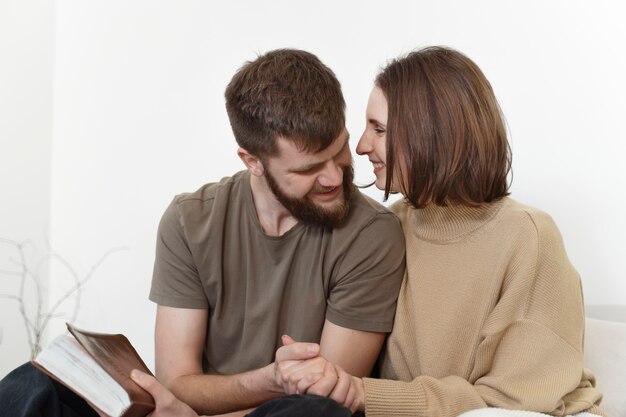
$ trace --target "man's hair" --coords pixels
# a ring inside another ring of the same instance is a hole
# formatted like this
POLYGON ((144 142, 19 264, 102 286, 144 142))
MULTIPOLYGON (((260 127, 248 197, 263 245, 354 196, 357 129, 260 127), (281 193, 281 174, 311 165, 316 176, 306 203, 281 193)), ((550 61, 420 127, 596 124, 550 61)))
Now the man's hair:
POLYGON ((334 73, 314 55, 305 51, 289 49, 278 49, 260 56, 255 60, 244 64, 233 77, 225 90, 226 108, 234 135, 238 144, 255 156, 262 158, 277 155, 277 138, 281 137, 293 141, 300 150, 310 152, 318 152, 329 146, 340 134, 345 126, 345 104, 340 84, 334 73))
POLYGON ((442 205, 459 203, 474 206, 494 201, 509 194, 508 176, 511 169, 511 152, 507 137, 504 119, 490 84, 478 66, 462 53, 443 47, 430 47, 412 52, 389 63, 377 76, 375 83, 383 92, 388 103, 387 142, 387 174, 385 190, 385 199, 389 194, 392 180, 396 169, 400 188, 410 204, 418 209, 430 203, 442 205))

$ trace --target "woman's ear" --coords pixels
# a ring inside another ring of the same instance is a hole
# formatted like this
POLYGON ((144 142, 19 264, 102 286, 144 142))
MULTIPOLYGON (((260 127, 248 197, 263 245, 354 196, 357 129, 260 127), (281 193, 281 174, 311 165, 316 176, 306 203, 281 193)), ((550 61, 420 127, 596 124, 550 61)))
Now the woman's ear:
POLYGON ((264 168, 263 163, 260 158, 251 154, 250 152, 243 148, 239 147, 237 151, 237 154, 251 174, 259 177, 264 174, 264 168))

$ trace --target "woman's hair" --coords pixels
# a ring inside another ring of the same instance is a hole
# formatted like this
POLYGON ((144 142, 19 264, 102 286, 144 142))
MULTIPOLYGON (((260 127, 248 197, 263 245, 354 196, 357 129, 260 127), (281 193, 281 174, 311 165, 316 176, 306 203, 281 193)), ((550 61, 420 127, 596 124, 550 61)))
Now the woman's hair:
POLYGON ((393 60, 377 76, 375 83, 383 92, 388 104, 387 137, 387 175, 385 189, 385 198, 389 196, 392 179, 396 178, 401 191, 412 206, 420 209, 431 202, 438 205, 459 204, 474 206, 493 201, 508 195, 509 184, 508 175, 511 170, 511 152, 501 111, 489 82, 476 64, 460 52, 444 47, 428 47, 393 60))

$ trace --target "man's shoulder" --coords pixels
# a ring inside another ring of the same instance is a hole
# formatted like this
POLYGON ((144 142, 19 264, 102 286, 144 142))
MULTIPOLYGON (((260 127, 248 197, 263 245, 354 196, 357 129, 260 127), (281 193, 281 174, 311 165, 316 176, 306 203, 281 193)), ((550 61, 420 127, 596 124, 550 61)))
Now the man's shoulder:
POLYGON ((178 194, 173 200, 178 204, 191 205, 200 203, 205 203, 214 200, 225 193, 229 194, 234 190, 238 190, 244 183, 244 178, 246 177, 247 171, 241 171, 231 176, 227 176, 216 182, 207 183, 203 185, 194 192, 190 192, 178 194))
POLYGON ((247 176, 247 171, 241 171, 232 176, 224 177, 219 181, 205 184, 195 191, 176 195, 165 212, 163 218, 167 218, 171 221, 177 220, 183 227, 190 226, 196 227, 212 218, 219 218, 228 213, 233 201, 242 201, 245 197, 245 180, 247 176))
POLYGON ((391 211, 387 207, 361 192, 360 190, 356 189, 353 194, 351 201, 351 215, 353 214, 359 218, 363 217, 368 218, 383 216, 393 215, 391 211))
POLYGON ((360 230, 366 227, 373 227, 383 229, 387 228, 398 229, 398 231, 400 226, 398 218, 385 206, 360 192, 359 190, 355 190, 351 202, 350 212, 345 222, 338 228, 340 232, 346 230, 360 230))

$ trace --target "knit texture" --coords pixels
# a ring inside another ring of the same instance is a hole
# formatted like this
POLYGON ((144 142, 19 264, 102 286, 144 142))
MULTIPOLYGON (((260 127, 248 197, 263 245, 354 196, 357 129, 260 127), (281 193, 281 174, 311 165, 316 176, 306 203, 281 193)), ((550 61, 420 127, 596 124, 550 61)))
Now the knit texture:
MULTIPOLYGON (((474 410, 464 413, 457 417, 544 417, 548 416, 547 414, 529 411, 511 410, 507 409, 495 408, 483 408, 474 410)), ((582 412, 571 416, 566 417, 597 417, 597 415, 586 412, 582 412)))
POLYGON ((430 206, 417 210, 400 201, 391 207, 403 224, 406 242, 407 270, 398 301, 394 328, 387 341, 380 363, 381 379, 364 378, 367 416, 430 416, 453 417, 469 410, 486 407, 534 411, 563 416, 585 411, 603 416, 602 410, 597 406, 601 398, 591 373, 583 368, 584 314, 580 279, 567 257, 559 231, 549 215, 506 198, 475 208, 464 206, 430 206))

